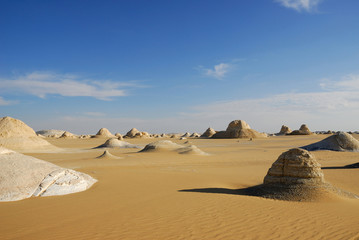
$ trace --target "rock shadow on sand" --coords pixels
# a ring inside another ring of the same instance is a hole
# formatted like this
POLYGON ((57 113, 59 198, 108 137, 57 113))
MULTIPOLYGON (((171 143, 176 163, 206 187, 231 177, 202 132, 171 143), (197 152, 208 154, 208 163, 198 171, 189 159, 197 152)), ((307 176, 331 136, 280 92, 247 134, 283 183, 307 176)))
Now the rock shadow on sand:
POLYGON ((307 151, 299 148, 295 148, 281 154, 268 171, 266 176, 265 176, 262 184, 251 187, 239 189, 212 188, 192 189, 179 190, 181 192, 191 192, 212 193, 238 195, 253 196, 278 200, 293 201, 304 201, 302 202, 337 200, 341 198, 359 198, 358 196, 335 187, 324 180, 324 175, 319 164, 314 155, 307 151))
POLYGON ((354 169, 359 168, 359 162, 357 163, 351 164, 343 166, 339 166, 325 167, 320 168, 322 169, 330 169, 328 170, 333 169, 354 169))
POLYGON ((242 196, 258 197, 261 198, 286 201, 308 202, 325 200, 332 199, 336 199, 335 195, 341 195, 345 197, 354 198, 358 198, 355 195, 347 192, 343 192, 338 189, 336 189, 329 185, 325 186, 323 190, 323 186, 317 187, 306 188, 298 187, 288 187, 268 186, 264 184, 254 186, 245 188, 236 189, 218 188, 209 188, 187 189, 179 190, 179 192, 192 192, 201 193, 224 194, 242 196))

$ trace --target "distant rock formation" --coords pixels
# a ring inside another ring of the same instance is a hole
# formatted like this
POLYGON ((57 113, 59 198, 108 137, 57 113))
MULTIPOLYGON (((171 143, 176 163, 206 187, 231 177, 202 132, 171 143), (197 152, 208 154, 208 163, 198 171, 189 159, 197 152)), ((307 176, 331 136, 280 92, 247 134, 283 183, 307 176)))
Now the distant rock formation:
POLYGON ((228 126, 226 130, 227 131, 222 131, 218 132, 211 137, 214 138, 260 138, 267 137, 267 134, 263 133, 260 133, 250 128, 250 127, 245 121, 241 120, 233 120, 228 126))
POLYGON ((86 174, 69 169, 62 168, 51 163, 29 156, 24 155, 2 147, 0 149, 0 201, 15 201, 20 200, 34 196, 47 196, 62 195, 84 191, 92 186, 97 180, 86 174))
POLYGON ((216 135, 216 131, 212 128, 209 127, 201 136, 201 137, 205 138, 209 138, 213 136, 215 133, 216 135))
POLYGON ((136 136, 136 134, 138 134, 139 133, 140 135, 140 131, 135 128, 133 128, 129 131, 128 131, 124 137, 132 138, 136 136))
POLYGON ((176 152, 180 154, 185 154, 204 155, 209 155, 193 145, 187 146, 185 146, 171 142, 173 141, 166 140, 162 140, 160 141, 154 142, 146 145, 140 152, 159 152, 163 151, 176 152))
POLYGON ((309 135, 313 134, 309 129, 306 124, 302 124, 299 130, 295 130, 288 134, 289 135, 309 135))
POLYGON ((116 133, 115 136, 116 137, 120 140, 123 140, 123 136, 119 133, 116 133))
POLYGON ((197 138, 201 136, 197 133, 195 132, 191 134, 190 137, 193 138, 197 138))
POLYGON ((36 134, 40 134, 46 137, 58 138, 59 137, 66 131, 62 130, 57 130, 51 129, 49 130, 41 130, 36 132, 36 134))
POLYGON ((9 117, 0 118, 0 146, 15 150, 32 150, 49 149, 53 150, 59 149, 48 142, 43 138, 38 136, 33 129, 20 120, 9 117))
POLYGON ((349 134, 344 132, 339 132, 324 139, 318 142, 308 145, 302 147, 300 148, 305 149, 309 151, 323 150, 342 151, 346 151, 359 152, 359 141, 349 134))
POLYGON ((105 150, 104 153, 97 157, 95 158, 100 159, 121 159, 121 157, 115 156, 111 154, 108 150, 105 150))
POLYGON ((287 135, 291 133, 292 131, 290 128, 284 125, 282 125, 280 132, 276 134, 278 136, 283 135, 287 135))
POLYGON ((187 132, 180 137, 182 137, 186 138, 191 136, 192 135, 188 132, 187 132))
POLYGON ((111 138, 116 137, 106 128, 101 128, 94 137, 99 138, 111 138))
POLYGON ((109 139, 103 144, 96 147, 94 148, 141 148, 138 146, 133 144, 127 143, 129 142, 122 141, 116 138, 113 138, 109 139))
POLYGON ((66 131, 59 137, 62 138, 79 138, 77 136, 67 131, 66 131))

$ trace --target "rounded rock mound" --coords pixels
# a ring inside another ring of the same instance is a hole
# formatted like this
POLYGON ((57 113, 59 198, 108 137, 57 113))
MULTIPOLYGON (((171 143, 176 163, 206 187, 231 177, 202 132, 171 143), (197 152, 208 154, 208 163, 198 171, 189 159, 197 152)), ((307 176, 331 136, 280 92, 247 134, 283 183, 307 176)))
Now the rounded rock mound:
POLYGON ((228 126, 226 130, 227 131, 222 131, 218 132, 211 137, 214 138, 263 138, 268 136, 264 133, 260 133, 255 130, 251 129, 250 127, 245 121, 241 120, 233 120, 228 126))
POLYGON ((167 151, 172 151, 181 148, 182 146, 178 144, 171 142, 173 141, 166 140, 163 140, 159 141, 147 144, 140 152, 151 152, 164 150, 167 151))
POLYGON ((319 164, 314 156, 309 152, 303 149, 295 148, 283 153, 282 153, 276 161, 272 165, 264 179, 262 187, 256 190, 260 196, 268 198, 293 201, 312 201, 325 200, 323 201, 338 199, 341 197, 358 198, 356 195, 336 188, 324 181, 324 175, 319 164))
POLYGON ((319 185, 324 183, 324 177, 323 173, 321 169, 321 165, 317 162, 314 156, 309 152, 303 149, 295 148, 281 154, 279 157, 272 165, 264 179, 264 184, 268 184, 283 185, 287 186, 295 184, 308 185, 319 185))
POLYGON ((291 133, 292 131, 288 126, 282 125, 282 126, 279 133, 275 134, 278 136, 283 135, 287 135, 291 133))
POLYGON ((301 147, 303 149, 310 151, 322 150, 341 151, 346 151, 359 152, 359 141, 349 134, 344 132, 339 132, 320 141, 312 144, 301 147))
POLYGON ((107 150, 105 150, 104 153, 97 157, 95 158, 100 159, 121 159, 121 157, 116 156, 112 154, 107 150))
POLYGON ((66 131, 59 137, 61 138, 65 138, 69 139, 78 138, 77 136, 67 131, 66 131))
POLYGON ((111 138, 116 137, 106 128, 101 128, 94 137, 99 138, 111 138))
POLYGON ((129 131, 128 131, 124 137, 133 138, 137 135, 135 134, 140 134, 140 131, 138 129, 134 128, 133 128, 129 131))
POLYGON ((62 168, 51 163, 32 157, 28 156, 0 147, 0 180, 0 201, 15 201, 20 200, 34 196, 47 196, 62 195, 84 191, 92 186, 97 180, 86 174, 69 169, 62 168))
POLYGON ((48 130, 41 130, 36 132, 36 134, 38 134, 42 135, 46 137, 52 137, 57 138, 61 136, 65 131, 66 130, 58 130, 50 129, 48 130))
POLYGON ((109 139, 103 144, 96 147, 94 148, 139 148, 139 146, 132 144, 129 143, 118 139, 119 138, 112 138, 110 139, 109 139))
POLYGON ((201 137, 205 138, 209 138, 213 136, 215 133, 216 135, 216 131, 212 128, 209 127, 201 136, 201 137))
POLYGON ((48 142, 44 139, 38 136, 33 129, 20 120, 9 117, 0 118, 0 146, 11 149, 16 150, 38 150, 49 149, 54 150, 59 149, 48 142))
POLYGON ((204 152, 194 145, 186 146, 185 146, 171 142, 173 141, 166 140, 163 140, 155 142, 146 145, 140 152, 159 152, 163 151, 170 152, 176 152, 180 154, 185 154, 204 155, 208 155, 208 154, 204 152))

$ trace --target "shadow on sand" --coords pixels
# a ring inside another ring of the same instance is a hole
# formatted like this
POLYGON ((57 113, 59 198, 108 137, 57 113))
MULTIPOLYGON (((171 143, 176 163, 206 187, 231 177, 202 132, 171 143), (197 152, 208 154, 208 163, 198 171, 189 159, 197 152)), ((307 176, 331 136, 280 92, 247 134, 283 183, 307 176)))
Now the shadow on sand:
POLYGON ((191 189, 187 189, 179 190, 179 192, 188 192, 207 193, 224 194, 237 195, 248 196, 265 197, 268 193, 265 188, 261 185, 251 187, 238 189, 217 188, 205 188, 191 189))
POLYGON ((326 167, 322 167, 322 169, 325 169, 323 170, 328 169, 352 169, 359 168, 359 161, 358 163, 350 164, 351 165, 340 166, 326 167))

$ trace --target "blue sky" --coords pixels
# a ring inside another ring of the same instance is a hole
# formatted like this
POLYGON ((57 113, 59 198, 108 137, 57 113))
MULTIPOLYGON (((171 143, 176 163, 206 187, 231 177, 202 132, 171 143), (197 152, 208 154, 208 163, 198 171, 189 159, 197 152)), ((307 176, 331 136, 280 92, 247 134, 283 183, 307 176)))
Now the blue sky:
POLYGON ((203 131, 210 126, 218 130, 223 130, 232 119, 243 119, 258 131, 277 132, 283 123, 296 130, 304 122, 313 130, 358 130, 359 102, 359 0, 195 0, 139 1, 2 1, 0 6, 0 116, 10 116, 21 119, 35 129, 63 129, 78 133, 95 133, 100 127, 108 127, 111 131, 124 133, 133 127, 146 131, 159 133, 166 132, 203 131))

